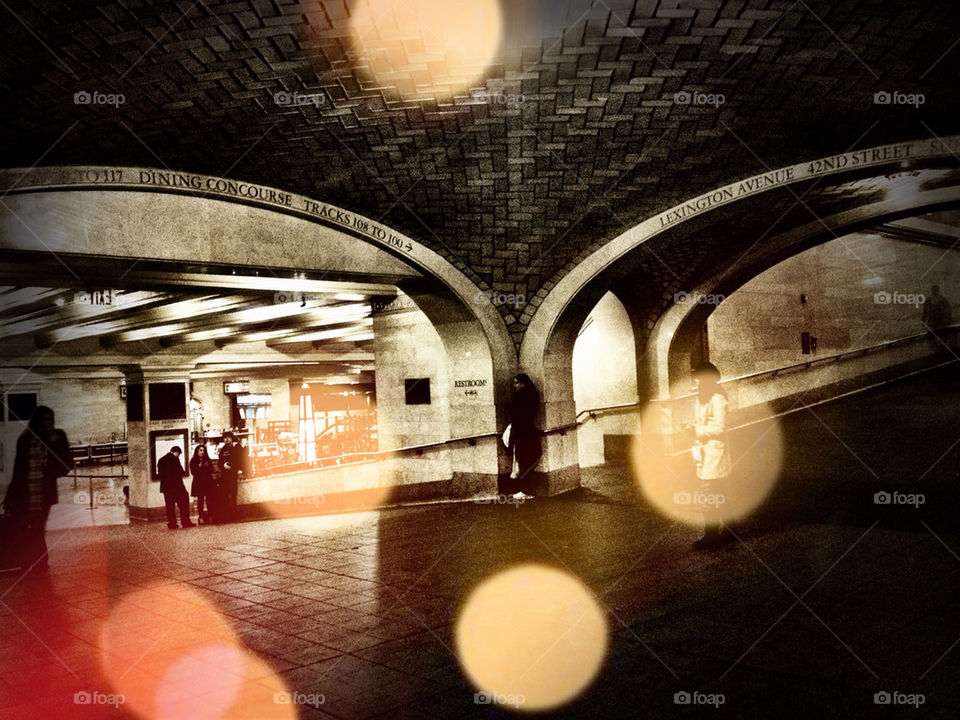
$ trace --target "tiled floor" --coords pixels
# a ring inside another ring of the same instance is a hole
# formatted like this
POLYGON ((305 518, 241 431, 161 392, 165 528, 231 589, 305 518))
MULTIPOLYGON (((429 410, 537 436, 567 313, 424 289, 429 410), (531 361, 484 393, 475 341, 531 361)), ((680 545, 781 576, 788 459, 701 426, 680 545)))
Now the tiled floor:
MULTIPOLYGON (((587 474, 590 490, 521 505, 449 504, 312 518, 273 520, 168 532, 161 524, 78 528, 50 531, 50 576, 0 574, 0 718, 90 718, 497 717, 509 709, 479 703, 456 658, 453 625, 464 600, 480 580, 521 562, 542 563, 579 577, 593 593, 609 625, 609 646, 597 679, 578 699, 551 714, 564 717, 665 717, 696 711, 723 717, 864 716, 956 717, 960 706, 960 542, 956 522, 955 447, 927 474, 929 501, 915 516, 892 515, 864 502, 879 481, 915 483, 924 469, 951 447, 956 403, 925 414, 928 425, 899 426, 899 452, 880 431, 850 421, 850 411, 872 401, 864 395, 846 409, 824 406, 816 417, 797 415, 783 424, 791 443, 807 448, 808 466, 792 461, 774 497, 755 521, 738 527, 739 540, 711 553, 690 552, 695 533, 655 514, 636 497, 625 469, 609 468, 587 474), (920 708, 875 706, 874 693, 884 691, 924 695, 920 708), (723 695, 721 708, 675 705, 679 691, 723 695), (75 704, 77 692, 97 693, 98 702, 123 691, 124 705, 75 704), (860 459, 884 468, 879 480, 863 470, 860 459)), ((923 399, 924 386, 887 390, 884 399, 899 410, 923 399)))

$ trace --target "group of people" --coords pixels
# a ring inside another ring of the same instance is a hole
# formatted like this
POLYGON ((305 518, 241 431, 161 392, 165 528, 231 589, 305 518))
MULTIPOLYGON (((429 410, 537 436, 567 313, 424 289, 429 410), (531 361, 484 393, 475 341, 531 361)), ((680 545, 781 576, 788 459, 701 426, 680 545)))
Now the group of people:
POLYGON ((204 444, 197 445, 189 463, 189 470, 192 477, 191 490, 188 495, 183 479, 187 473, 181 461, 182 448, 175 446, 157 462, 157 471, 160 481, 160 490, 164 497, 168 529, 195 527, 190 514, 190 495, 197 499, 198 523, 206 524, 228 522, 237 518, 237 494, 239 479, 249 472, 248 465, 249 459, 246 448, 242 446, 231 431, 224 434, 224 443, 219 451, 215 466, 204 444), (181 525, 176 524, 178 512, 181 525))
MULTIPOLYGON (((54 413, 49 407, 39 405, 31 416, 27 428, 18 440, 12 478, 3 503, 5 510, 14 519, 22 564, 47 567, 45 529, 51 506, 58 501, 57 480, 72 470, 73 462, 66 434, 55 426, 54 413)), ((158 461, 157 470, 164 499, 168 529, 195 527, 190 511, 190 496, 197 498, 198 523, 229 522, 237 518, 237 492, 239 479, 248 471, 248 453, 232 432, 227 432, 215 463, 204 444, 197 445, 188 465, 192 481, 189 495, 184 483, 186 471, 181 461, 182 448, 174 447, 158 461)), ((695 371, 698 387, 694 452, 698 477, 705 487, 712 481, 725 478, 731 471, 729 445, 726 435, 727 398, 719 383, 721 373, 712 365, 704 362, 695 371)), ((513 461, 513 472, 501 482, 501 492, 522 499, 533 498, 534 470, 542 455, 542 431, 535 425, 540 403, 539 393, 528 375, 520 374, 514 378, 510 425, 503 438, 513 461)), ((699 549, 714 548, 730 539, 720 522, 706 518, 705 534, 694 546, 699 549)))

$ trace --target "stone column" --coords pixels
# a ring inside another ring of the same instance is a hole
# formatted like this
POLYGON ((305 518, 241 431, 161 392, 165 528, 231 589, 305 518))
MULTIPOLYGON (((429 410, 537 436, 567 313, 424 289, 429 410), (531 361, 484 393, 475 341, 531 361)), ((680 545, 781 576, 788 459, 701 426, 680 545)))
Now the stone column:
MULTIPOLYGON (((128 437, 128 458, 130 518, 140 520, 157 520, 164 517, 164 499, 159 487, 159 481, 154 479, 156 462, 166 452, 165 448, 175 441, 183 451, 181 461, 187 470, 192 448, 189 435, 189 368, 158 368, 134 367, 124 369, 127 387, 128 437), (177 414, 181 398, 183 406, 183 417, 168 417, 177 414)), ((189 478, 184 479, 189 491, 189 478)))
POLYGON ((392 457, 382 463, 382 482, 400 487, 393 494, 395 499, 415 499, 423 497, 464 497, 496 491, 498 474, 506 466, 505 455, 498 447, 498 434, 507 420, 498 416, 496 397, 503 398, 512 367, 496 376, 489 346, 484 330, 459 301, 438 291, 406 288, 407 292, 374 316, 374 342, 378 413, 378 434, 381 450, 444 442, 442 446, 392 457), (407 404, 406 380, 430 380, 430 405, 407 404), (451 443, 444 441, 486 434, 491 436, 451 443))
POLYGON ((547 431, 543 439, 543 455, 537 467, 537 493, 543 495, 555 495, 580 487, 580 469, 576 426, 564 431, 556 429, 575 424, 576 418, 576 405, 573 392, 572 345, 567 353, 548 353, 544 359, 542 378, 532 377, 541 390, 542 420, 541 427, 547 431))
MULTIPOLYGON (((446 359, 440 339, 428 320, 409 299, 401 295, 383 310, 375 313, 373 319, 378 438, 379 450, 385 451, 443 441, 449 437, 449 417, 447 403, 448 376, 446 359)), ((409 453, 385 458, 380 465, 381 485, 395 487, 390 499, 394 501, 446 495, 451 474, 449 452, 443 449, 430 449, 417 453, 409 453)))

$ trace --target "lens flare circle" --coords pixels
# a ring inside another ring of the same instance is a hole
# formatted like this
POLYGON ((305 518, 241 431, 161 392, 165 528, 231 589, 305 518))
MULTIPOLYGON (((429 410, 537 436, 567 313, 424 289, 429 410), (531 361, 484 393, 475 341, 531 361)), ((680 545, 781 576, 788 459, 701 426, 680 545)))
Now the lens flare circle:
POLYGON ((98 641, 102 671, 113 690, 124 696, 124 709, 146 720, 296 720, 297 708, 289 704, 278 703, 277 698, 289 694, 288 688, 270 667, 243 645, 221 613, 199 593, 181 585, 159 583, 120 596, 100 625, 98 641))
POLYGON ((473 590, 461 608, 455 628, 455 641, 458 657, 465 673, 478 690, 478 702, 495 703, 521 711, 534 712, 559 707, 581 694, 597 675, 607 653, 608 631, 605 614, 588 588, 578 579, 563 571, 548 566, 524 564, 503 571, 485 580, 473 590))
POLYGON ((160 681, 155 698, 159 718, 202 720, 219 720, 225 717, 238 698, 244 680, 243 676, 246 660, 245 653, 235 645, 220 643, 190 650, 180 657, 173 659, 160 681))
MULTIPOLYGON (((727 477, 702 481, 698 478, 695 458, 691 450, 695 439, 694 430, 684 427, 694 422, 692 397, 687 406, 652 402, 642 411, 639 429, 631 439, 630 456, 634 478, 644 496, 657 511, 666 516, 692 526, 733 522, 747 517, 765 501, 779 477, 783 454, 783 439, 779 424, 775 419, 759 421, 728 431, 727 443, 732 469, 727 477)), ((774 413, 765 407, 751 412, 754 417, 770 417, 774 413)))
POLYGON ((351 26, 354 49, 367 61, 359 67, 379 86, 394 85, 405 95, 450 96, 465 89, 482 75, 497 53, 502 34, 502 16, 498 0, 471 0, 467 2, 448 0, 362 0, 354 6, 351 26))

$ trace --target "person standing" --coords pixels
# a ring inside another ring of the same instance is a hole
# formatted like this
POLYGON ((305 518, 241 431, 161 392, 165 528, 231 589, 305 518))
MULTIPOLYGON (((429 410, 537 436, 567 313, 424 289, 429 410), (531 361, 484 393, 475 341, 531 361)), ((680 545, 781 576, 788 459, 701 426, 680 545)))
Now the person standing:
POLYGON ((190 471, 193 478, 191 489, 191 495, 197 498, 198 523, 210 523, 213 513, 213 502, 215 494, 215 483, 213 475, 213 463, 207 453, 207 447, 203 444, 198 444, 190 461, 190 471))
POLYGON ((511 420, 508 447, 511 452, 517 468, 516 476, 508 487, 515 498, 524 500, 533 498, 534 469, 542 455, 541 432, 535 424, 540 405, 540 394, 528 375, 522 373, 515 376, 513 383, 513 397, 511 407, 511 420))
POLYGON ((922 313, 921 320, 930 330, 934 331, 949 326, 952 322, 952 310, 950 302, 940 293, 940 287, 937 285, 932 285, 930 296, 925 299, 922 308, 922 313))
POLYGON ((950 345, 946 339, 945 329, 952 324, 952 310, 950 301, 941 294, 939 285, 932 285, 930 295, 925 300, 922 307, 921 321, 928 331, 928 342, 933 356, 947 358, 952 355, 950 345))
POLYGON ((48 406, 38 406, 33 412, 26 428, 17 441, 12 477, 3 504, 8 513, 14 516, 20 551, 21 567, 49 570, 49 563, 45 538, 46 526, 51 506, 58 502, 57 480, 73 469, 73 460, 66 434, 55 426, 55 414, 48 406))
MULTIPOLYGON (((694 427, 696 440, 693 451, 703 496, 716 495, 713 491, 719 489, 732 470, 729 441, 727 435, 728 398, 720 384, 721 374, 714 364, 705 362, 698 365, 693 372, 697 387, 696 422, 694 427)), ((704 536, 693 543, 695 549, 711 549, 731 540, 729 532, 725 531, 719 512, 720 503, 707 502, 704 506, 704 536)))
POLYGON ((158 461, 158 474, 160 478, 160 491, 164 495, 168 529, 174 530, 178 528, 176 514, 176 510, 179 509, 180 521, 183 528, 194 527, 195 525, 190 518, 189 497, 183 482, 183 478, 185 474, 180 458, 182 450, 179 446, 175 446, 158 461))
POLYGON ((239 443, 233 433, 228 431, 224 436, 224 444, 218 455, 221 473, 220 484, 220 507, 221 521, 230 521, 236 519, 237 507, 237 499, 239 478, 245 470, 245 450, 239 443))

